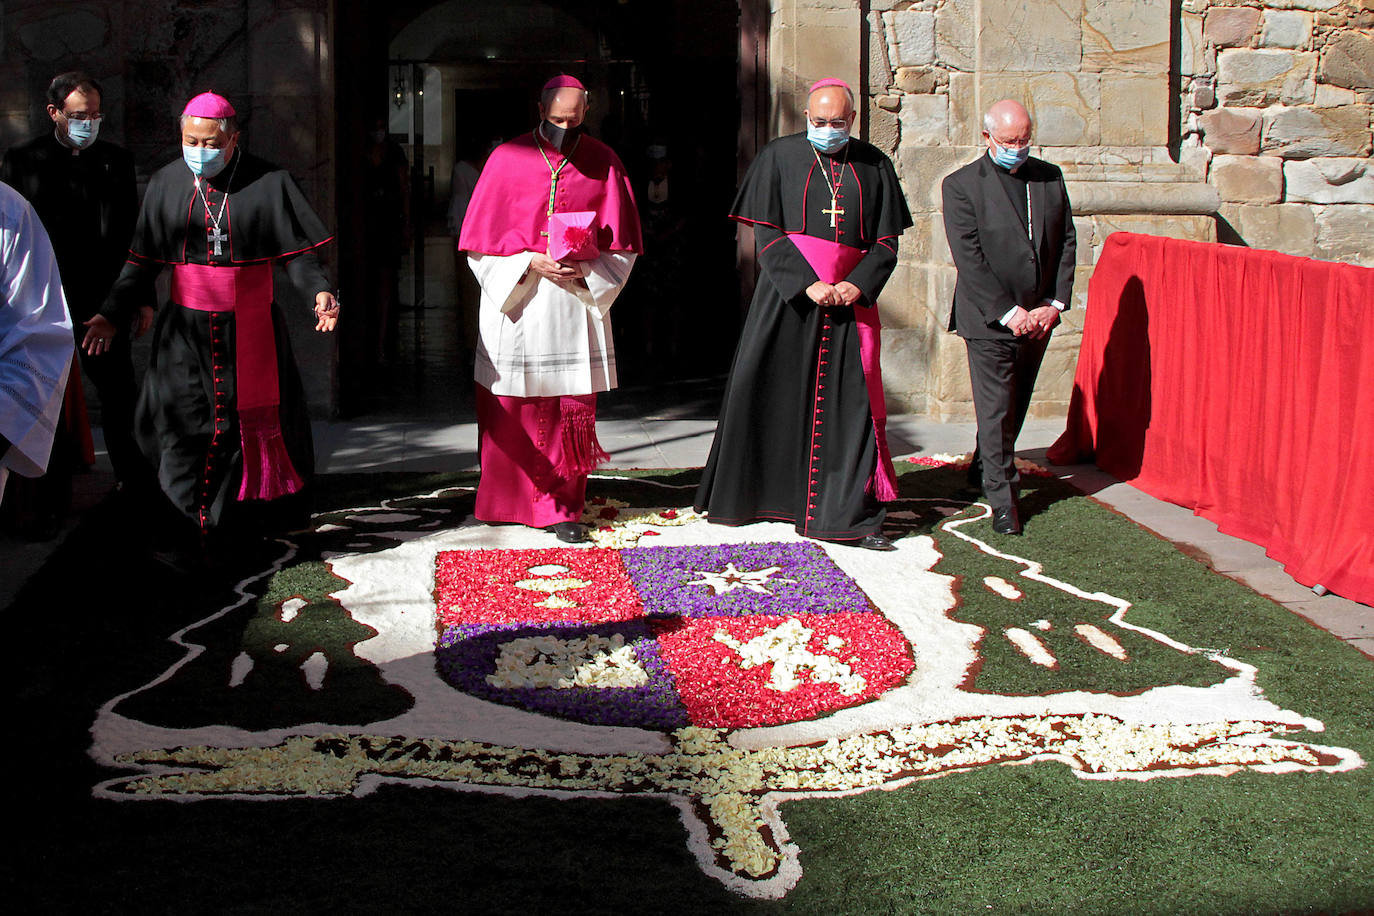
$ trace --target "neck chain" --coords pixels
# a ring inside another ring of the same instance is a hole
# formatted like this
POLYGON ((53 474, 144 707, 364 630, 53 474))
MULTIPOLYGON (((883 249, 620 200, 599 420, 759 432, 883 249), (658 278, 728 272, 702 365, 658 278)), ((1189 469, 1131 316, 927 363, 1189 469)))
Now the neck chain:
POLYGON ((214 254, 222 254, 221 242, 225 237, 221 231, 220 224, 227 205, 229 191, 236 173, 239 160, 236 149, 234 160, 219 211, 218 215, 213 213, 201 183, 201 177, 197 174, 194 184, 206 211, 207 218, 211 221, 214 231, 213 235, 215 248, 214 254))
POLYGON ((544 151, 539 136, 539 128, 536 126, 532 133, 539 151, 546 165, 550 169, 551 179, 548 206, 546 215, 553 215, 557 184, 561 172, 568 163, 580 140, 580 135, 575 138, 572 148, 565 154, 563 160, 555 168, 544 151))
POLYGON ((813 145, 812 149, 818 166, 825 180, 831 196, 830 209, 823 209, 821 212, 830 216, 830 228, 838 228, 837 218, 845 213, 844 209, 838 206, 838 192, 842 187, 844 176, 843 170, 847 161, 848 143, 846 143, 840 166, 840 173, 838 179, 832 182, 827 165, 820 160, 819 153, 813 145))

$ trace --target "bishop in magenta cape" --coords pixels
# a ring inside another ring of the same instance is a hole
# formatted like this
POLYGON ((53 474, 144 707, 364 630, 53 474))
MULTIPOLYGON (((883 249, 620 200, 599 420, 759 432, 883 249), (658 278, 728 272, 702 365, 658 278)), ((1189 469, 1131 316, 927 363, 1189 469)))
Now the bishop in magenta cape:
POLYGON ((753 227, 761 270, 730 373, 713 445, 695 501, 713 523, 736 525, 759 521, 792 521, 800 534, 822 540, 855 541, 879 532, 884 515, 881 499, 893 497, 895 481, 885 439, 876 300, 896 265, 898 237, 913 223, 889 158, 872 145, 853 137, 834 155, 816 152, 804 132, 776 139, 762 149, 746 175, 729 215, 753 227), (846 279, 864 293, 855 307, 819 307, 804 291, 819 278, 831 283, 846 279), (837 185, 833 208, 830 185, 837 185))
POLYGON ((566 157, 540 136, 537 128, 498 147, 486 162, 466 212, 459 241, 481 286, 479 338, 474 364, 481 443, 481 477, 475 516, 487 522, 517 522, 539 528, 580 519, 587 473, 605 456, 595 438, 595 394, 616 387, 617 377, 609 311, 642 248, 639 217, 628 177, 617 155, 607 146, 583 132, 566 157), (584 261, 586 277, 573 283, 553 282, 529 268, 532 255, 550 251, 550 185, 554 213, 592 212, 596 257, 584 261))

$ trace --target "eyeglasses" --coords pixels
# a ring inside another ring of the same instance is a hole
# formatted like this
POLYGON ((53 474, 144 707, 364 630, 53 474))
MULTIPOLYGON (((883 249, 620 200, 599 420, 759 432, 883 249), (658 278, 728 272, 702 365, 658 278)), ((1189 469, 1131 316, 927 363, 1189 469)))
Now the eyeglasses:
POLYGON ((102 114, 90 114, 83 112, 70 113, 63 111, 62 114, 64 118, 70 121, 82 122, 87 121, 98 122, 104 119, 102 114))
POLYGON ((1031 145, 1031 140, 1028 138, 1003 141, 994 135, 989 134, 997 145, 1005 149, 1012 150, 1018 150, 1026 148, 1031 145))
POLYGON ((811 118, 810 122, 814 127, 819 128, 827 126, 838 129, 848 127, 848 118, 839 118, 827 119, 811 118))

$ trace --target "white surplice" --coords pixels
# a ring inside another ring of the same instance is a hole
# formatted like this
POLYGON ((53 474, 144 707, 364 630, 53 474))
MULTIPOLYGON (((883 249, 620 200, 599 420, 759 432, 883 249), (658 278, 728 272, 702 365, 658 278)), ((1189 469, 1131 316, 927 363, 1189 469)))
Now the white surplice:
POLYGON ((0 312, 0 434, 12 444, 0 461, 0 498, 10 469, 24 476, 39 476, 46 469, 56 424, 60 414, 68 371, 75 352, 71 321, 49 237, 29 203, 10 187, 0 182, 0 286, 4 299, 0 312))
POLYGON ((556 283, 530 270, 531 252, 512 255, 470 255, 469 262, 481 288, 478 347, 475 358, 475 380, 497 396, 538 397, 591 394, 611 389, 618 385, 609 310, 628 278, 637 255, 630 252, 605 252, 587 263, 585 282, 556 283))

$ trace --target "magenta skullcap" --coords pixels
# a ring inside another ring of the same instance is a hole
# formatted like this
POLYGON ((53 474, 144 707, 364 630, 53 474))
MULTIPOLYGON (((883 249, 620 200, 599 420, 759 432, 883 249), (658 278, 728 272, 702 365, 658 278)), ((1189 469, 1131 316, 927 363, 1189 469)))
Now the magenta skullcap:
POLYGON ((570 88, 574 88, 586 91, 586 87, 575 77, 567 74, 561 74, 549 80, 543 87, 543 91, 547 91, 553 89, 570 88))
POLYGON ((188 102, 183 112, 183 116, 213 119, 221 119, 236 116, 236 111, 227 99, 213 92, 206 91, 196 96, 188 102))
POLYGON ((833 86, 841 87, 853 94, 853 90, 847 82, 841 79, 833 77, 828 77, 819 80, 812 84, 808 92, 808 95, 822 88, 833 86))

